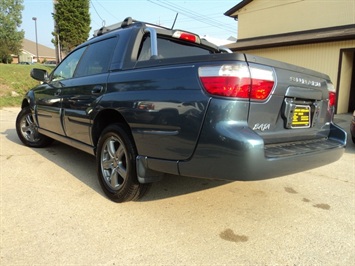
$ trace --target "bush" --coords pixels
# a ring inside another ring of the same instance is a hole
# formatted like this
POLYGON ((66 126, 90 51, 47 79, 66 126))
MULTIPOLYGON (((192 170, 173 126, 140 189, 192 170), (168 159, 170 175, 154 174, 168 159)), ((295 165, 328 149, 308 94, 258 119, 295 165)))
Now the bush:
POLYGON ((13 60, 12 56, 10 55, 3 55, 1 59, 2 63, 7 64, 11 64, 13 60))

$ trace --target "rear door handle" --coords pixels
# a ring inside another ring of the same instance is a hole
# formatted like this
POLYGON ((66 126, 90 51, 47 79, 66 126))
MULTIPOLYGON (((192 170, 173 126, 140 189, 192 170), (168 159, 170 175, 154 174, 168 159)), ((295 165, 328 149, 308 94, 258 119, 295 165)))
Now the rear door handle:
POLYGON ((101 94, 103 92, 104 88, 102 85, 98 85, 94 86, 94 87, 91 92, 93 94, 101 94))
POLYGON ((61 89, 58 89, 54 94, 54 96, 59 96, 61 92, 61 89))

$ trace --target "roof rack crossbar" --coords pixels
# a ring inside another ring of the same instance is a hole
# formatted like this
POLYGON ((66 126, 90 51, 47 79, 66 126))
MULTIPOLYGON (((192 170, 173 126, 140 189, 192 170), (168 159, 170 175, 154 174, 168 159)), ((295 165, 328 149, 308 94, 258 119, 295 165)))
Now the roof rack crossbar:
POLYGON ((94 31, 94 37, 99 36, 110 31, 121 28, 124 28, 138 21, 133 20, 131 17, 128 17, 121 22, 108 26, 101 27, 99 30, 94 31))
POLYGON ((141 23, 147 26, 171 30, 168 28, 163 26, 145 22, 132 19, 132 17, 126 17, 122 22, 114 24, 109 26, 105 26, 99 29, 94 31, 94 37, 102 35, 110 31, 115 30, 120 28, 124 28, 129 26, 135 23, 141 23))

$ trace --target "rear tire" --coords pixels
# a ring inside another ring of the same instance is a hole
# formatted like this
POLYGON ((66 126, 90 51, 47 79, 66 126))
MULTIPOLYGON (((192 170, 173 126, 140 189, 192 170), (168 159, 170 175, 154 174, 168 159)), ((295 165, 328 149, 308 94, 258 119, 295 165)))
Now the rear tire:
POLYGON ((38 132, 38 128, 34 121, 31 109, 28 107, 24 107, 19 113, 16 120, 16 129, 18 136, 23 143, 25 145, 30 147, 39 148, 45 147, 50 145, 53 141, 53 139, 41 134, 38 132))
POLYGON ((105 128, 100 137, 97 147, 96 161, 97 163, 97 171, 99 182, 105 194, 113 201, 120 203, 138 199, 142 197, 149 188, 150 184, 142 184, 138 182, 136 170, 136 160, 137 152, 133 140, 120 124, 113 124, 105 128))

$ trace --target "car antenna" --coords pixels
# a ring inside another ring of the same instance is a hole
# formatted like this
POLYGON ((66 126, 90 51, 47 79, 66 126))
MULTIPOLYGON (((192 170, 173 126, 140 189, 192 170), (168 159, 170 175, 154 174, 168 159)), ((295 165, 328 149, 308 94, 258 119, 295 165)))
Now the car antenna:
POLYGON ((179 13, 177 13, 174 20, 173 25, 172 24, 171 31, 173 29, 177 19, 179 13))

